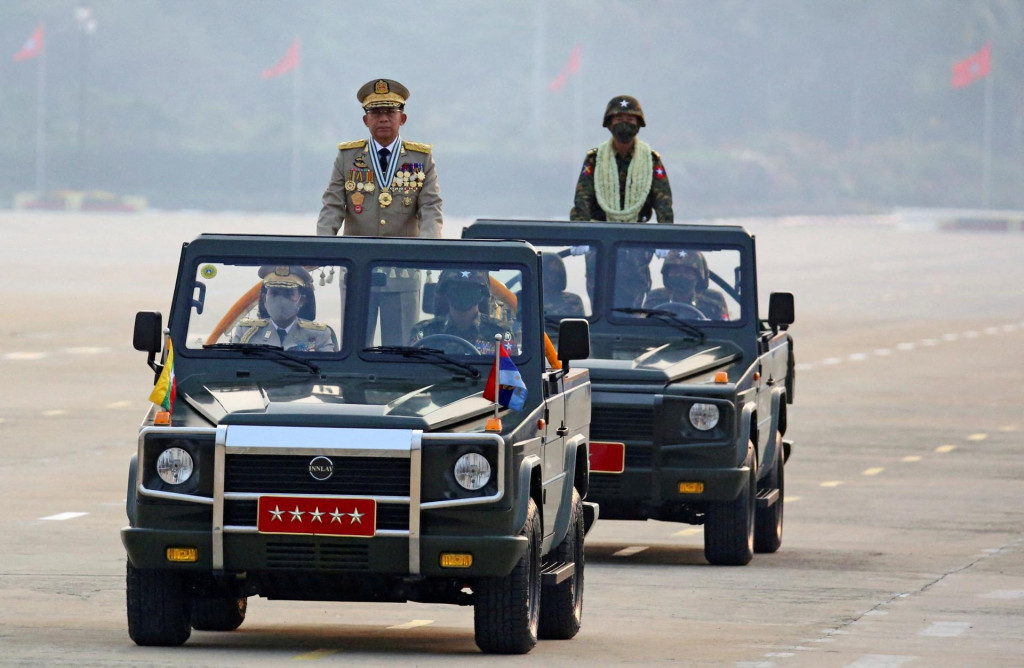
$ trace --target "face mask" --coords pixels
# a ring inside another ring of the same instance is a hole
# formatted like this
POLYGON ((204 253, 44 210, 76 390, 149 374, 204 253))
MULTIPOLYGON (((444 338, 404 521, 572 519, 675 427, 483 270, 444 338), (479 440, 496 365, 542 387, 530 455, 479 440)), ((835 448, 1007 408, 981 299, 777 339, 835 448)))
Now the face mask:
POLYGON ((626 122, 621 122, 613 125, 611 129, 613 135, 617 141, 624 144, 629 143, 637 134, 639 130, 639 126, 626 122))
POLYGON ((666 288, 675 293, 688 294, 692 292, 695 288, 696 284, 695 280, 685 276, 668 274, 663 277, 663 281, 666 288))
POLYGON ((448 292, 448 300, 452 307, 459 311, 464 311, 468 310, 478 303, 482 298, 481 291, 474 285, 461 285, 453 286, 448 292))
POLYGON ((287 297, 273 296, 268 296, 265 301, 267 312, 274 321, 280 324, 290 322, 298 313, 301 300, 293 300, 287 297))

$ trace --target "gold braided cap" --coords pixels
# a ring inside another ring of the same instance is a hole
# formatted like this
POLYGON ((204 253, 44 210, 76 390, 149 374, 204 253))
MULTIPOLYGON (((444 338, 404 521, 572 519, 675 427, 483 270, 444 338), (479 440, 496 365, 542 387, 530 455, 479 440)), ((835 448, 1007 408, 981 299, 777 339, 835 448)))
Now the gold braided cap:
POLYGON ((388 79, 375 79, 363 85, 357 93, 357 98, 364 109, 387 107, 393 108, 404 106, 410 94, 408 89, 399 82, 388 79))

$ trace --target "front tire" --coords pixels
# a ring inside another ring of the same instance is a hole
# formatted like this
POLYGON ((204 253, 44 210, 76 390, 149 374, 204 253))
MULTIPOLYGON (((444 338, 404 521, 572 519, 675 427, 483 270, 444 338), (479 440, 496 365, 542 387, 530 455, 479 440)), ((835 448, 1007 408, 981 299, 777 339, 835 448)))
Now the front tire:
POLYGON ((191 633, 190 614, 190 599, 188 582, 184 576, 176 572, 134 568, 129 559, 127 563, 126 584, 126 599, 129 637, 139 646, 179 646, 186 642, 191 633))
POLYGON ((530 651, 537 643, 541 600, 540 553, 542 536, 537 507, 532 498, 528 502, 527 520, 519 535, 528 538, 527 550, 509 575, 502 577, 480 578, 474 583, 474 623, 476 644, 484 653, 509 654, 524 654, 530 651))
POLYGON ((766 508, 758 508, 756 512, 754 550, 759 553, 775 553, 780 547, 782 542, 784 502, 784 458, 782 448, 781 437, 778 438, 776 452, 776 460, 771 473, 767 477, 765 486, 767 490, 778 489, 778 496, 774 504, 766 508))
POLYGON ((756 459, 752 450, 745 463, 749 468, 748 480, 737 498, 731 501, 710 503, 705 517, 705 557, 713 565, 746 565, 753 557, 756 496, 756 459))
POLYGON ((573 489, 570 522, 565 539, 549 555, 548 560, 558 563, 573 563, 575 567, 573 575, 560 583, 542 588, 540 616, 539 636, 543 639, 570 639, 578 633, 581 624, 583 601, 585 555, 584 550, 584 538, 585 532, 582 500, 577 490, 573 489))
POLYGON ((245 619, 247 607, 247 598, 225 597, 197 597, 192 600, 191 625, 193 629, 201 631, 232 631, 238 628, 245 619))

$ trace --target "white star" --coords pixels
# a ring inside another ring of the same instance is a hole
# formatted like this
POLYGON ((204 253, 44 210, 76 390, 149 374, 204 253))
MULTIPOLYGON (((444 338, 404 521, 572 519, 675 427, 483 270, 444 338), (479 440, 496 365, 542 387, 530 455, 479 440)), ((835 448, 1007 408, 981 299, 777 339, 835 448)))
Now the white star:
POLYGON ((301 521, 301 516, 306 513, 299 510, 297 504, 295 510, 287 512, 293 515, 292 521, 301 521))
POLYGON ((311 522, 322 522, 321 516, 326 513, 320 511, 317 506, 314 511, 310 513, 311 515, 311 522))
POLYGON ((468 271, 462 271, 461 273, 461 277, 464 278, 469 278, 470 276, 470 272, 468 271))
POLYGON ((625 99, 621 99, 619 105, 620 103, 620 107, 625 108, 629 107, 629 102, 625 99))
POLYGON ((272 521, 276 520, 284 522, 281 516, 284 512, 279 509, 279 506, 276 505, 274 510, 268 511, 272 516, 272 521))
POLYGON ((345 517, 346 513, 340 513, 338 508, 336 506, 334 512, 330 513, 332 518, 331 523, 335 522, 342 523, 341 517, 345 517))
POLYGON ((351 522, 352 524, 359 523, 361 524, 361 517, 365 515, 363 513, 359 513, 358 508, 352 511, 354 512, 349 513, 350 517, 352 518, 351 522))

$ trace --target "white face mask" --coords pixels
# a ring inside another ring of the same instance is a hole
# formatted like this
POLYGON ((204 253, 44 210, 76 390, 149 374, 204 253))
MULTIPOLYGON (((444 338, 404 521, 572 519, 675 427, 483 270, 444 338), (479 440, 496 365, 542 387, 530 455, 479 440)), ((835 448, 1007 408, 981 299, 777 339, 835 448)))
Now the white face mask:
POLYGON ((276 323, 283 324, 290 323, 291 320, 295 318, 299 311, 301 300, 294 300, 288 297, 280 296, 267 296, 265 303, 267 311, 270 316, 276 323))

